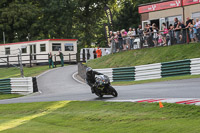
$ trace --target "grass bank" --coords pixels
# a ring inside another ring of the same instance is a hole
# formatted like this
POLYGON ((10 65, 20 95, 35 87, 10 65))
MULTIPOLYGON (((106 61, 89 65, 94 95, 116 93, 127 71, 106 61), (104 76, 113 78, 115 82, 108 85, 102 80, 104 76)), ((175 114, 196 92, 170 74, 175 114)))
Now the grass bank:
POLYGON ((1 94, 0 92, 0 100, 6 99, 17 98, 22 96, 24 95, 14 94, 1 94))
POLYGON ((62 133, 125 133, 131 133, 135 132, 140 133, 167 133, 171 132, 176 133, 186 133, 190 132, 195 133, 199 133, 200 131, 199 122, 200 124, 200 107, 191 105, 164 104, 164 108, 160 109, 158 103, 154 103, 150 104, 146 103, 121 103, 99 102, 77 102, 73 101, 59 108, 54 107, 58 102, 33 103, 21 104, 16 104, 0 105, 0 129, 4 129, 6 130, 1 130, 2 133, 14 133, 18 132, 23 133, 27 132, 32 133, 42 132, 45 133, 53 133, 57 132, 62 133), (19 121, 26 118, 28 120, 17 124, 17 126, 13 126, 19 121), (5 126, 2 128, 1 125, 5 126))
MULTIPOLYGON (((49 70, 49 66, 45 65, 47 66, 42 66, 28 67, 24 67, 24 76, 27 77, 33 77, 38 75, 48 70, 49 70)), ((15 68, 13 67, 9 68, 0 68, 0 79, 10 78, 19 77, 21 76, 20 69, 15 68)), ((60 66, 59 64, 58 67, 60 66)))
POLYGON ((89 61, 86 65, 91 67, 95 69, 96 68, 111 68, 124 67, 142 65, 156 63, 173 61, 187 59, 195 58, 199 58, 200 56, 200 44, 198 43, 194 43, 196 44, 190 44, 176 45, 165 47, 148 48, 137 50, 123 51, 125 52, 116 53, 112 55, 105 56, 94 60, 89 61))

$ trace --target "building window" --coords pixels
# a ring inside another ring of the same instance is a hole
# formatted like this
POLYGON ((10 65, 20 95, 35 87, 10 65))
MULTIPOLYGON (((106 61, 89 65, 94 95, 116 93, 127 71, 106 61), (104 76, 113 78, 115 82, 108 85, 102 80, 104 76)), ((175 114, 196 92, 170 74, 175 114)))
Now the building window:
POLYGON ((74 48, 73 43, 67 43, 63 45, 65 46, 65 51, 74 51, 74 48))
POLYGON ((61 50, 61 43, 52 43, 52 51, 57 51, 61 50))
POLYGON ((23 54, 26 53, 27 53, 27 46, 23 46, 22 45, 21 50, 23 54))
POLYGON ((197 13, 192 13, 192 20, 193 18, 196 23, 196 19, 199 18, 200 20, 200 12, 195 12, 197 13))
POLYGON ((40 44, 40 52, 45 52, 46 50, 46 44, 40 44))
POLYGON ((10 47, 6 48, 5 49, 5 55, 10 55, 10 47))

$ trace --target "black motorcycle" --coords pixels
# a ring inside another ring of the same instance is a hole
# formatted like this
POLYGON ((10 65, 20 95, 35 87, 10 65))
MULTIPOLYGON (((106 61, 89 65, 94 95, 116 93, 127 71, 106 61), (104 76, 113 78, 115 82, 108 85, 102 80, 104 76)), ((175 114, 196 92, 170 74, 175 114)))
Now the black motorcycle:
POLYGON ((110 85, 110 80, 108 76, 104 75, 96 75, 95 78, 96 83, 95 81, 95 87, 94 92, 97 96, 102 97, 105 95, 111 95, 115 97, 119 96, 118 95, 117 91, 110 85))

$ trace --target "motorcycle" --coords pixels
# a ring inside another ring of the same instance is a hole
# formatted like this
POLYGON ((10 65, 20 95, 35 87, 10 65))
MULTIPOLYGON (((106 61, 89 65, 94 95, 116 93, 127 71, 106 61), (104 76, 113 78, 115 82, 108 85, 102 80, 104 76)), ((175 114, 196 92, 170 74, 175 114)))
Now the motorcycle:
POLYGON ((108 76, 104 75, 96 75, 95 77, 95 81, 96 81, 94 85, 95 86, 94 93, 99 97, 103 97, 105 95, 111 95, 115 97, 119 96, 118 95, 117 91, 110 85, 110 80, 108 76))

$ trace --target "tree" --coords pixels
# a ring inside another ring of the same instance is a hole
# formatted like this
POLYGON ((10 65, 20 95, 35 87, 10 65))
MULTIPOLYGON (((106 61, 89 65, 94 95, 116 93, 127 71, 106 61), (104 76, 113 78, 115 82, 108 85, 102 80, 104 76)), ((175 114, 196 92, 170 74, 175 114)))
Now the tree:
POLYGON ((18 2, 12 2, 8 3, 5 4, 8 4, 4 7, 0 9, 0 30, 5 32, 7 42, 24 41, 25 41, 28 34, 32 35, 34 36, 37 32, 38 24, 37 26, 35 22, 37 21, 38 15, 40 12, 37 8, 37 7, 33 5, 28 3, 18 2))

